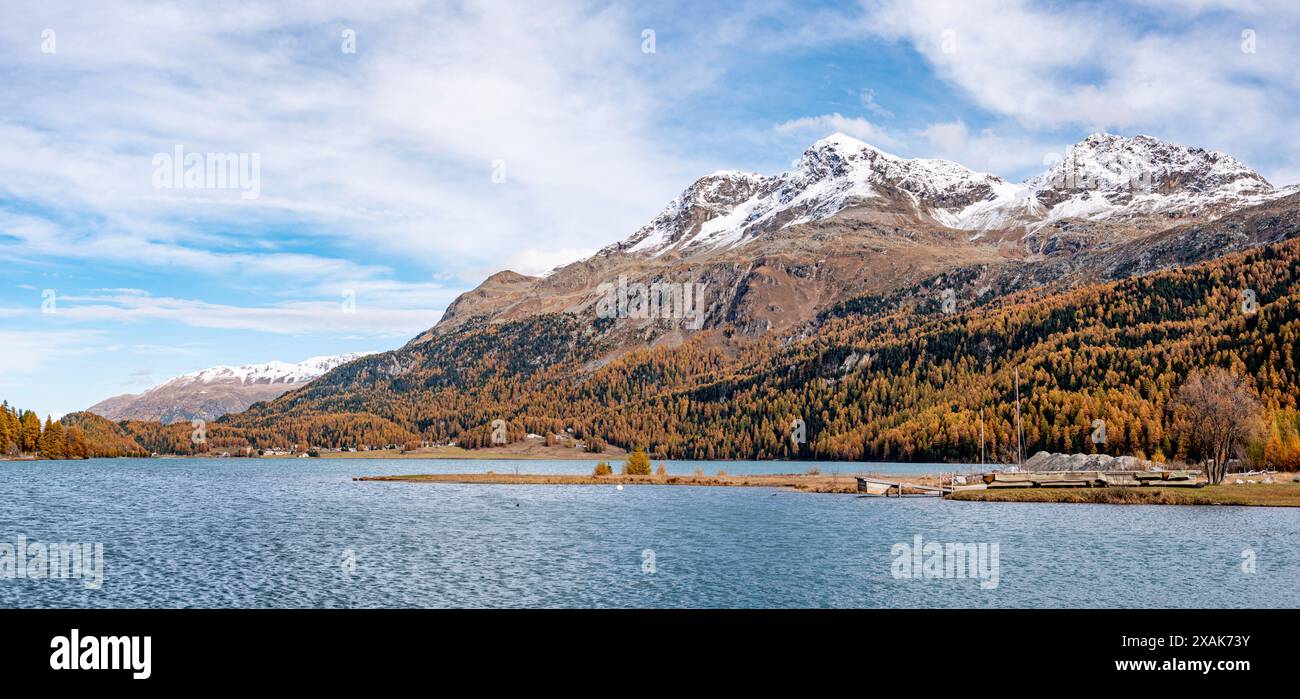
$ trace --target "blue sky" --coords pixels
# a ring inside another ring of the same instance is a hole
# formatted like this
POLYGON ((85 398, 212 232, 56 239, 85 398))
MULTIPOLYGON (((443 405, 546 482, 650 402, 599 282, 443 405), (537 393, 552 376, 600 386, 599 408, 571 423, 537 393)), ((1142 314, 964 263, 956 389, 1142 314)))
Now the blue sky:
POLYGON ((533 273, 579 258, 635 231, 694 178, 722 168, 780 173, 813 141, 839 130, 903 156, 947 158, 1018 181, 1036 173, 1055 154, 1094 131, 1150 135, 1230 152, 1278 185, 1300 182, 1300 10, 1295 3, 1176 0, 1125 3, 939 2, 470 2, 152 3, 0 2, 0 353, 0 398, 54 416, 203 367, 395 347, 432 324, 455 296, 501 268, 533 273), (258 155, 257 187, 168 188, 158 180, 157 155, 184 152, 258 155))

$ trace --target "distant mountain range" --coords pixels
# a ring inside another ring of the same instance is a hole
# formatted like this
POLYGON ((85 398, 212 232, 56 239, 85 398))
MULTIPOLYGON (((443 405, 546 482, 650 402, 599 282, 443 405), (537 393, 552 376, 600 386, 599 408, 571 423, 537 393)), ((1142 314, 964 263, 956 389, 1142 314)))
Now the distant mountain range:
POLYGON ((226 414, 243 411, 256 402, 270 400, 288 391, 306 384, 332 369, 369 353, 361 352, 310 358, 298 363, 271 362, 238 366, 218 366, 178 376, 138 394, 125 394, 106 399, 90 407, 87 411, 114 420, 133 420, 156 421, 168 424, 196 419, 214 420, 226 414))
MULTIPOLYGON (((335 447, 451 440, 470 448, 495 442, 494 421, 504 421, 511 442, 528 434, 570 434, 592 445, 642 446, 676 458, 969 459, 979 454, 977 436, 986 427, 994 458, 1006 458, 1013 421, 1013 373, 1023 375, 1026 449, 1068 452, 1099 448, 1113 454, 1177 455, 1181 449, 1166 407, 1187 373, 1203 366, 1231 366, 1252 374, 1270 410, 1294 410, 1300 391, 1300 240, 1300 188, 1277 188, 1230 155, 1139 136, 1090 135, 1037 175, 1018 184, 947 161, 900 158, 838 133, 809 147, 791 171, 772 177, 725 170, 696 180, 643 227, 592 256, 535 277, 502 270, 454 301, 437 324, 399 348, 342 362, 314 380, 275 386, 282 394, 221 418, 209 433, 225 449, 304 445, 335 447), (1112 425, 1112 440, 1099 447, 1083 442, 1098 415, 1112 425), (794 419, 804 420, 808 441, 791 443, 788 427, 794 419), (684 319, 679 302, 688 291, 702 315, 684 319), (1247 291, 1252 313, 1240 310, 1247 291)), ((136 424, 126 429, 150 451, 193 449, 184 433, 136 424)), ((150 414, 178 420, 190 410, 167 411, 165 399, 150 414)))

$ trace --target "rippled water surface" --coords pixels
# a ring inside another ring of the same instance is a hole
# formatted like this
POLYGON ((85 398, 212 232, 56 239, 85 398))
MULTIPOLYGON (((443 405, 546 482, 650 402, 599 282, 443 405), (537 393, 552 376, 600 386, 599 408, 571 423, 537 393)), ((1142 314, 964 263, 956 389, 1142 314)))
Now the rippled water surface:
MULTIPOLYGON (((0 578, 0 605, 8 607, 605 607, 1212 607, 1300 605, 1300 509, 972 503, 809 494, 772 489, 657 486, 515 486, 353 482, 356 475, 494 470, 499 473, 587 473, 592 462, 356 460, 123 459, 70 462, 0 462, 0 542, 100 542, 104 552, 103 586, 87 590, 81 581, 0 578), (997 587, 983 590, 974 579, 897 579, 891 573, 892 545, 922 541, 999 544, 997 587), (1253 553, 1257 573, 1242 572, 1246 552, 1253 553)), ((803 464, 735 462, 701 464, 707 474, 803 471, 803 464)), ((840 473, 939 471, 939 467, 840 464, 840 473)), ((668 462, 669 472, 692 473, 695 462, 668 462)))

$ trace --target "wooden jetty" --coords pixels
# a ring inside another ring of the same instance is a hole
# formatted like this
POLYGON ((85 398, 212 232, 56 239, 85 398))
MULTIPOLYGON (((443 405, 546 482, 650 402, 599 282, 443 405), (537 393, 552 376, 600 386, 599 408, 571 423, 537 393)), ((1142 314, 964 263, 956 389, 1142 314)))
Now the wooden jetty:
POLYGON ((901 497, 905 495, 913 497, 940 497, 945 494, 953 492, 953 486, 942 486, 942 477, 939 486, 931 486, 912 483, 907 483, 868 476, 856 476, 858 492, 873 495, 879 495, 887 497, 901 497), (904 493, 905 490, 918 492, 904 493))

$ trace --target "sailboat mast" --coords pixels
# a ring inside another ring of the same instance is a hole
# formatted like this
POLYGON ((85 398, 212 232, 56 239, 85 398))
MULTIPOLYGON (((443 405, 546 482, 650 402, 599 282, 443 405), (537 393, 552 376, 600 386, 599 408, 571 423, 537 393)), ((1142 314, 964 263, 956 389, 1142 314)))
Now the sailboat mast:
POLYGON ((1015 408, 1017 440, 1017 466, 1023 464, 1023 460, 1022 445, 1023 445, 1021 419, 1020 406, 1020 380, 1018 368, 1015 371, 1015 408))

